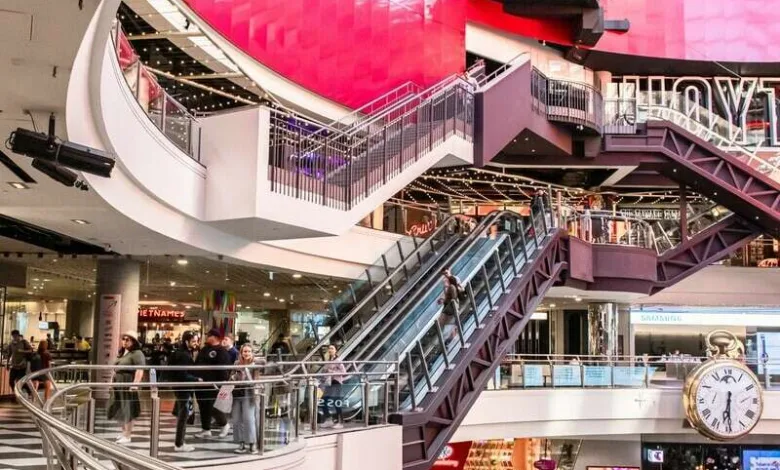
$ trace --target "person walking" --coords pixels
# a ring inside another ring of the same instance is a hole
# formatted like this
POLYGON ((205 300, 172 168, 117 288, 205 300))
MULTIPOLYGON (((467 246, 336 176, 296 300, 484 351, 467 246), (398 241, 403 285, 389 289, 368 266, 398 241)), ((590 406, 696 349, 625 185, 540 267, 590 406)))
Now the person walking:
POLYGON ((32 347, 28 341, 20 334, 19 330, 13 330, 11 333, 12 340, 7 349, 7 359, 6 366, 9 370, 9 384, 13 391, 17 381, 26 375, 30 358, 33 352, 32 347))
MULTIPOLYGON (((32 373, 47 369, 51 366, 51 355, 49 352, 49 341, 41 341, 38 345, 37 351, 32 356, 30 363, 30 372, 32 373)), ((33 382, 33 389, 37 392, 41 384, 44 388, 44 402, 49 399, 51 392, 51 383, 47 375, 39 375, 33 382)))
MULTIPOLYGON (((196 450, 193 446, 184 443, 187 424, 192 406, 192 399, 193 393, 191 389, 178 387, 174 391, 176 401, 174 410, 177 420, 174 448, 174 452, 190 452, 196 450)), ((200 338, 195 332, 187 331, 182 334, 182 338, 172 353, 169 362, 170 366, 190 367, 195 365, 194 358, 199 346, 200 338)), ((169 371, 166 380, 172 382, 198 382, 203 379, 193 374, 193 370, 182 369, 169 371)))
POLYGON ((346 370, 344 365, 338 355, 338 350, 336 346, 332 344, 328 346, 328 355, 327 362, 322 369, 322 372, 328 374, 337 374, 326 377, 325 388, 322 400, 324 415, 329 418, 323 425, 323 427, 329 426, 335 429, 339 429, 343 428, 343 418, 342 407, 343 405, 342 386, 346 378, 346 370), (335 411, 331 417, 330 411, 331 405, 335 411))
MULTIPOLYGON (((224 438, 229 434, 230 426, 224 414, 214 408, 214 404, 220 388, 216 386, 196 391, 196 397, 200 413, 202 431, 195 436, 203 439, 212 437, 211 422, 213 418, 220 430, 219 437, 224 438)), ((205 343, 198 354, 195 362, 195 366, 227 366, 231 365, 229 354, 222 345, 223 335, 219 329, 213 328, 207 333, 205 343)), ((226 368, 216 368, 199 370, 197 375, 205 382, 227 382, 230 377, 230 370, 226 368)))
MULTIPOLYGON (((140 399, 137 387, 128 387, 124 386, 114 388, 110 397, 107 418, 115 420, 122 425, 122 431, 116 440, 116 444, 127 444, 131 442, 134 420, 138 418, 141 412, 140 399)), ((122 337, 123 346, 114 365, 119 366, 144 366, 146 362, 145 357, 141 349, 141 345, 135 332, 126 332, 122 337)), ((116 368, 113 380, 114 383, 138 383, 142 381, 144 372, 142 369, 126 369, 116 368)))
MULTIPOLYGON (((240 454, 246 453, 257 454, 258 450, 255 446, 257 438, 257 425, 256 421, 257 407, 254 391, 256 385, 237 385, 233 391, 233 405, 231 415, 231 420, 233 428, 233 441, 240 445, 234 452, 240 454)), ((261 374, 259 368, 252 368, 255 364, 255 360, 251 345, 245 343, 240 350, 239 359, 234 363, 238 368, 231 376, 231 381, 245 381, 258 380, 261 374)), ((261 410, 262 414, 266 410, 261 410)))
POLYGON ((223 347, 227 350, 230 357, 231 363, 235 363, 239 358, 239 352, 234 343, 234 339, 232 335, 226 334, 223 340, 223 347))

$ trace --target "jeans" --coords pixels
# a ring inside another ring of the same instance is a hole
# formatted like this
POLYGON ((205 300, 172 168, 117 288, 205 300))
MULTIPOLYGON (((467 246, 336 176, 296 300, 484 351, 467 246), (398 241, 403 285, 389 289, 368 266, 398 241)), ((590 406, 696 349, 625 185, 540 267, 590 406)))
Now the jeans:
POLYGON ((176 412, 177 421, 176 425, 175 444, 178 448, 184 444, 184 439, 186 431, 187 423, 189 415, 190 402, 192 398, 190 393, 176 393, 176 405, 177 414, 176 412))
POLYGON ((254 444, 258 438, 257 433, 256 418, 257 408, 254 397, 247 391, 246 396, 234 397, 231 415, 231 419, 233 427, 233 440, 235 443, 254 444))
POLYGON ((196 392, 196 397, 200 413, 201 423, 202 430, 207 431, 211 430, 211 422, 213 418, 219 428, 227 425, 227 419, 223 413, 213 408, 218 392, 218 390, 205 390, 196 392))
POLYGON ((326 417, 333 417, 334 422, 338 423, 343 421, 342 410, 342 384, 334 381, 325 390, 322 400, 323 404, 323 410, 326 417), (334 409, 334 414, 331 416, 330 411, 332 405, 334 409))

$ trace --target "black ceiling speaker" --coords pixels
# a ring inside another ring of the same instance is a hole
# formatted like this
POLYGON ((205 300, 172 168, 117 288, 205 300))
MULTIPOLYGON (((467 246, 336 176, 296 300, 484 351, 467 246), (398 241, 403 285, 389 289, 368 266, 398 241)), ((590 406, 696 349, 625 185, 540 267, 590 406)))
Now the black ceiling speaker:
POLYGON ((16 153, 36 159, 44 160, 58 165, 104 177, 109 177, 115 165, 115 160, 102 151, 59 139, 53 135, 30 131, 26 129, 19 128, 10 135, 11 149, 16 153))

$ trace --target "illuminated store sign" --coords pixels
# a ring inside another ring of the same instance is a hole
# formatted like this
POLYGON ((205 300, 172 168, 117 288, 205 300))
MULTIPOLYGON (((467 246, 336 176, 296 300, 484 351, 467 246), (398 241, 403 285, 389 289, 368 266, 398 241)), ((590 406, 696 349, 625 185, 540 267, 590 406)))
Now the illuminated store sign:
POLYGON ((185 311, 168 310, 157 308, 139 308, 138 317, 140 321, 145 321, 158 320, 170 322, 177 321, 183 321, 185 317, 185 311))
POLYGON ((780 327, 780 312, 721 312, 715 311, 709 312, 639 311, 631 310, 630 315, 630 324, 661 325, 692 325, 715 326, 749 326, 780 327))
POLYGON ((654 105, 674 108, 701 123, 725 134, 726 130, 736 144, 745 144, 759 140, 767 146, 780 146, 778 139, 778 118, 775 103, 780 94, 780 77, 711 77, 689 76, 677 77, 655 76, 623 76, 620 83, 612 83, 621 87, 619 94, 621 99, 636 99, 640 105, 654 105))

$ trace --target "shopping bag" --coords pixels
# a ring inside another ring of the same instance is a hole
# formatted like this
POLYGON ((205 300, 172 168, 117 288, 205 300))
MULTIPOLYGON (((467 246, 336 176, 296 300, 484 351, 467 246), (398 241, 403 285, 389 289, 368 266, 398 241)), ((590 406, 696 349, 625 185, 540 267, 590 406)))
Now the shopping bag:
POLYGON ((228 414, 231 412, 233 403, 233 397, 232 392, 235 386, 231 385, 223 385, 220 389, 213 407, 217 410, 223 413, 228 414))

